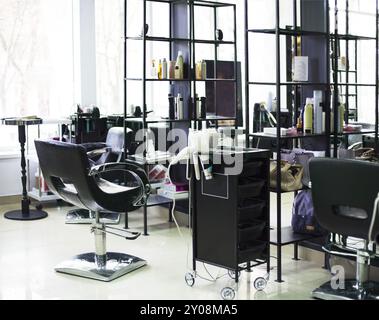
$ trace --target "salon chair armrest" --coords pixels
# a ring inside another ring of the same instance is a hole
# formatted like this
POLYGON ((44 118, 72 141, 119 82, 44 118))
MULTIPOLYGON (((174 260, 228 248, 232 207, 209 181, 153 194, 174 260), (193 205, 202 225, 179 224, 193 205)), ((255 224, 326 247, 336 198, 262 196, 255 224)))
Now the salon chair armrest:
POLYGON ((119 162, 114 162, 106 163, 95 166, 92 167, 90 171, 89 175, 94 175, 105 172, 114 171, 138 171, 142 170, 144 173, 146 177, 146 175, 143 169, 143 167, 136 162, 128 160, 123 161, 119 162))
POLYGON ((95 166, 93 166, 89 172, 89 176, 95 176, 107 172, 117 171, 124 172, 130 172, 133 176, 136 175, 141 181, 145 190, 147 197, 151 191, 151 186, 147 175, 143 167, 132 161, 126 160, 127 161, 119 162, 107 163, 95 166))
POLYGON ((105 148, 90 150, 92 151, 87 151, 87 156, 90 158, 96 157, 100 156, 104 154, 112 151, 112 148, 108 147, 103 147, 105 148))
POLYGON ((85 149, 87 153, 94 150, 101 149, 108 147, 106 143, 104 142, 91 142, 89 143, 85 143, 81 144, 85 149))

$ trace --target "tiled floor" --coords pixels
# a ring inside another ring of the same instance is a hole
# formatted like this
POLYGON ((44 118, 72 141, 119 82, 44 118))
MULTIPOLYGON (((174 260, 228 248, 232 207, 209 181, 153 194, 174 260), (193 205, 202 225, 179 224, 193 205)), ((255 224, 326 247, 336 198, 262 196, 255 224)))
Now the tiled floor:
MULTIPOLYGON (((112 251, 127 252, 148 260, 148 266, 116 280, 110 283, 106 283, 55 273, 54 265, 76 254, 93 251, 93 238, 89 231, 89 226, 81 225, 64 225, 64 217, 69 207, 48 207, 49 218, 32 222, 17 222, 4 219, 2 214, 7 210, 18 208, 18 204, 0 205, 0 299, 201 299, 220 299, 220 290, 226 286, 234 286, 233 282, 227 275, 214 282, 198 279, 192 289, 185 284, 184 277, 187 270, 187 254, 190 262, 190 232, 185 226, 185 220, 182 216, 184 240, 180 237, 175 225, 167 222, 167 210, 149 209, 150 237, 141 236, 137 241, 127 241, 117 237, 108 236, 108 249, 112 251)), ((285 282, 281 284, 275 283, 275 271, 265 292, 256 292, 252 284, 255 277, 265 273, 264 266, 254 270, 251 274, 243 273, 238 292, 238 299, 309 299, 311 290, 328 280, 328 273, 320 268, 320 264, 303 260, 296 262, 291 259, 291 248, 286 248, 283 268, 285 282)), ((142 230, 142 214, 137 212, 130 215, 130 226, 138 230, 142 230)), ((207 267, 213 277, 225 275, 225 270, 207 267)), ((199 275, 209 278, 204 268, 199 265, 199 275)), ((272 259, 272 264, 275 269, 275 259, 272 259)))

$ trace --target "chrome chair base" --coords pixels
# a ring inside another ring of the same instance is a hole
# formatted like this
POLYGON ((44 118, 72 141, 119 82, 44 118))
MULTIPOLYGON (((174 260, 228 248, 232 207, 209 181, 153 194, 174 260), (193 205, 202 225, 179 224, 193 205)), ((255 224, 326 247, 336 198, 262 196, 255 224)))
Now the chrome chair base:
POLYGON ((358 290, 356 286, 356 280, 345 280, 345 289, 333 289, 331 286, 331 282, 327 282, 320 287, 316 289, 312 292, 312 297, 316 299, 329 300, 379 300, 379 283, 371 281, 366 282, 362 291, 358 290))
MULTIPOLYGON (((91 213, 89 210, 83 209, 74 209, 76 210, 72 210, 67 213, 65 223, 68 224, 91 224, 94 222, 95 218, 91 213)), ((100 212, 100 223, 108 224, 112 225, 113 224, 119 224, 121 215, 119 213, 111 212, 100 212)))
POLYGON ((87 253, 76 256, 72 259, 64 262, 55 267, 55 271, 58 272, 101 281, 107 282, 111 281, 146 265, 146 261, 137 257, 126 254, 111 252, 106 253, 106 261, 102 266, 97 263, 95 253, 87 253))

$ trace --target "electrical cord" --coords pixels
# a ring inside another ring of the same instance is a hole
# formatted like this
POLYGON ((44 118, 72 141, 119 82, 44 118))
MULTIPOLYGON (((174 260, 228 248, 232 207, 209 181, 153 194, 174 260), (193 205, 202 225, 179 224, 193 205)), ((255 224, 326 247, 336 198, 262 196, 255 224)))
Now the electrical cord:
MULTIPOLYGON (((175 214, 176 200, 174 196, 172 200, 174 202, 173 203, 171 211, 171 215, 175 224, 177 229, 180 236, 183 240, 186 246, 187 250, 186 261, 186 265, 187 269, 193 271, 189 264, 189 259, 190 245, 186 239, 184 237, 177 220, 175 214)), ((215 277, 212 276, 206 267, 204 263, 203 262, 203 266, 207 273, 211 278, 212 279, 208 279, 208 278, 201 275, 197 272, 196 271, 196 276, 197 276, 202 279, 210 282, 214 282, 221 278, 226 276, 227 274, 220 276, 219 277, 219 273, 221 268, 219 268, 218 275, 215 277)), ((171 162, 168 167, 167 177, 171 185, 173 183, 170 175, 171 165, 172 167, 171 162)), ((191 223, 192 219, 191 212, 191 197, 189 197, 189 220, 191 223)), ((193 232, 191 224, 190 225, 190 231, 191 237, 193 236, 193 232)), ((189 194, 191 194, 191 185, 189 182, 189 194)), ((187 180, 190 181, 190 177, 187 177, 187 180)), ((187 167, 189 165, 188 161, 187 163, 187 167)))
MULTIPOLYGON (((186 265, 187 269, 191 269, 189 267, 189 250, 190 250, 188 241, 185 239, 179 225, 175 215, 176 200, 174 196, 172 200, 173 202, 173 204, 171 210, 171 215, 175 224, 177 229, 180 236, 183 240, 187 248, 187 252, 186 265)), ((167 176, 170 183, 171 184, 173 184, 170 174, 171 166, 172 166, 171 163, 169 164, 167 176)), ((191 210, 189 210, 189 221, 191 221, 191 210)), ((190 227, 191 234, 192 236, 192 230, 190 227)))

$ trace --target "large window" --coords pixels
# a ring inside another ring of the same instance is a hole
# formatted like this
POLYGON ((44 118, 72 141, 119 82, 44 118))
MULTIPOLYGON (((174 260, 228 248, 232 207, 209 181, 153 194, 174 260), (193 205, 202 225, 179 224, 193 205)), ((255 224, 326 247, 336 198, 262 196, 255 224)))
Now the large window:
MULTIPOLYGON (((124 33, 124 0, 95 0, 96 41, 96 54, 97 104, 103 114, 123 114, 123 108, 124 86, 123 84, 124 60, 124 43, 122 38, 124 33)), ((132 2, 136 3, 139 1, 133 0, 132 2)))
MULTIPOLYGON (((68 115, 74 102, 73 41, 73 2, 69 0, 0 0, 0 118, 6 117, 36 115, 45 118, 56 118, 68 115)), ((17 129, 0 126, 0 151, 17 148, 17 129)))

